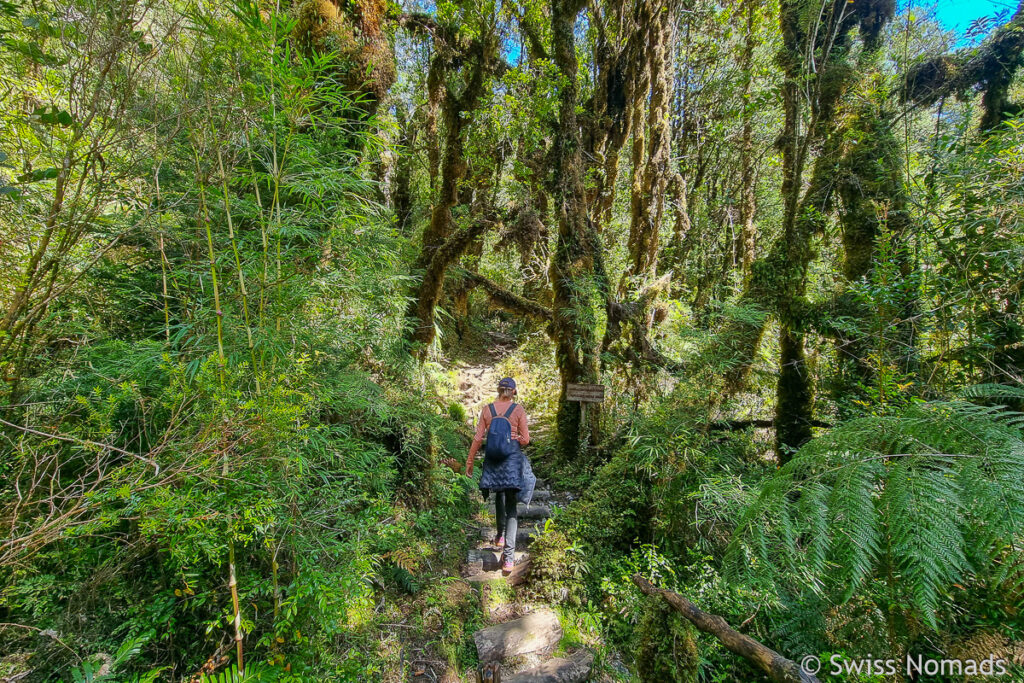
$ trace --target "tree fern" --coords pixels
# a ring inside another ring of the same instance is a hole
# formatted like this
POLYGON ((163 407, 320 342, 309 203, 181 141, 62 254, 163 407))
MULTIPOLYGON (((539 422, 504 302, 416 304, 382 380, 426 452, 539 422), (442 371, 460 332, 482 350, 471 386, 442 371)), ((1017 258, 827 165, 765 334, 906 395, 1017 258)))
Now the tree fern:
MULTIPOLYGON (((741 519, 727 554, 727 572, 751 582, 766 581, 784 591, 803 585, 845 601, 866 588, 875 577, 884 580, 893 596, 910 605, 925 622, 936 628, 936 614, 946 590, 973 577, 1016 592, 1024 581, 1021 567, 1024 526, 1024 441, 1020 426, 1022 416, 1003 407, 956 401, 913 404, 900 415, 855 419, 808 443, 766 484, 741 519)), ((964 395, 979 399, 1016 399, 1024 393, 1014 387, 974 387, 964 395)))

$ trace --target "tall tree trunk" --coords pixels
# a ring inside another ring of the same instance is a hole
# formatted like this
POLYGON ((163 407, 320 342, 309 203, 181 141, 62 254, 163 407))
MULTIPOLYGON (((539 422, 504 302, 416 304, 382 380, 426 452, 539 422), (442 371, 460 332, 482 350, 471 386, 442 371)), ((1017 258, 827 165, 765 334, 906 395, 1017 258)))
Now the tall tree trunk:
MULTIPOLYGON (((465 154, 465 140, 471 120, 469 114, 475 110, 484 93, 484 79, 496 56, 496 41, 482 35, 463 58, 471 63, 467 66, 466 81, 461 93, 452 92, 437 64, 431 66, 431 90, 443 87, 444 94, 440 106, 443 112, 444 146, 440 169, 441 183, 430 221, 423 233, 421 251, 415 266, 423 275, 407 310, 408 327, 407 338, 413 345, 413 352, 422 355, 434 340, 436 332, 434 317, 448 267, 455 263, 473 240, 481 235, 492 221, 481 220, 453 235, 454 224, 452 211, 460 202, 460 184, 466 175, 468 166, 465 154)), ((443 59, 439 53, 434 60, 443 59)))
POLYGON ((580 403, 566 401, 566 385, 571 382, 595 382, 598 378, 597 351, 595 341, 596 314, 593 287, 595 246, 589 224, 584 183, 580 128, 577 117, 578 96, 576 47, 574 33, 576 18, 583 5, 582 0, 551 0, 552 58, 564 78, 559 94, 559 117, 556 133, 555 149, 557 242, 551 265, 554 304, 552 325, 556 348, 556 359, 561 379, 561 389, 556 419, 558 450, 562 458, 573 459, 580 445, 580 403))
MULTIPOLYGON (((806 425, 812 424, 813 387, 805 364, 802 334, 807 325, 804 295, 807 270, 814 256, 811 240, 825 229, 825 215, 831 210, 834 181, 842 151, 842 136, 835 131, 837 109, 849 87, 864 76, 846 62, 853 43, 853 30, 858 27, 868 51, 876 48, 882 28, 891 17, 894 6, 832 0, 808 15, 805 1, 784 2, 780 9, 780 28, 784 43, 776 59, 785 76, 782 89, 785 128, 779 141, 783 157, 782 170, 783 228, 781 237, 764 256, 752 263, 750 279, 740 302, 777 315, 782 328, 776 423, 776 451, 782 461, 792 449, 802 444, 809 434, 806 425), (804 171, 810 150, 818 149, 811 177, 804 190, 804 171)), ((734 364, 726 376, 725 396, 741 388, 763 334, 763 319, 757 322, 746 320, 730 323, 720 336, 717 353, 726 352, 734 364)))
POLYGON ((666 7, 644 2, 638 15, 638 23, 646 32, 646 63, 638 69, 632 116, 633 132, 630 235, 628 244, 630 260, 619 284, 619 302, 608 302, 608 322, 602 348, 607 351, 625 332, 629 333, 629 357, 642 365, 663 366, 670 363, 653 348, 648 337, 656 316, 653 304, 659 292, 667 289, 667 276, 660 282, 654 282, 659 255, 660 231, 664 216, 665 197, 668 185, 671 137, 669 110, 672 99, 672 65, 675 21, 674 4, 666 7), (647 117, 643 117, 643 106, 648 103, 647 117))
POLYGON ((805 357, 803 335, 793 330, 784 323, 780 332, 780 364, 777 388, 776 416, 775 420, 776 434, 776 452, 780 465, 789 461, 793 451, 809 441, 812 435, 813 392, 805 357))
MULTIPOLYGON (((843 274, 849 286, 875 276, 875 264, 881 260, 884 282, 877 282, 889 290, 873 310, 863 310, 858 318, 870 321, 875 334, 840 335, 836 339, 843 381, 839 382, 837 404, 848 403, 874 381, 876 362, 893 363, 902 374, 911 375, 917 370, 915 321, 919 307, 909 243, 913 230, 908 198, 902 177, 906 153, 894 130, 897 112, 884 101, 884 92, 873 97, 880 74, 882 52, 880 44, 877 49, 864 51, 859 59, 858 70, 871 75, 866 82, 867 91, 848 117, 842 134, 855 140, 844 145, 847 151, 839 165, 837 183, 842 203, 840 215, 844 253, 843 274)), ((855 310, 864 308, 845 294, 844 309, 855 310)))
MULTIPOLYGON (((659 233, 664 213, 664 203, 669 173, 671 131, 669 117, 669 108, 672 97, 672 63, 675 16, 670 7, 647 7, 656 12, 655 16, 645 17, 640 23, 650 25, 648 45, 649 66, 641 83, 650 86, 646 140, 643 134, 642 107, 646 97, 636 97, 639 111, 633 113, 636 124, 634 142, 634 175, 629 246, 631 266, 628 272, 633 278, 655 275, 659 249, 659 233), (646 145, 646 162, 641 166, 646 145)), ((646 96, 646 87, 639 92, 646 96)))
POLYGON ((756 205, 753 140, 753 107, 750 99, 754 68, 753 57, 756 40, 755 25, 755 16, 757 5, 753 0, 744 0, 744 6, 746 23, 743 49, 740 62, 740 69, 744 75, 742 94, 742 128, 740 153, 741 161, 741 174, 740 181, 741 195, 739 208, 741 231, 741 270, 744 284, 749 282, 750 270, 755 257, 756 241, 756 227, 754 221, 756 205))
POLYGON ((411 185, 413 165, 415 158, 413 151, 416 135, 416 124, 408 115, 404 105, 400 104, 396 106, 396 117, 400 132, 398 143, 399 147, 395 171, 392 195, 392 203, 399 232, 404 234, 408 232, 413 203, 411 185))

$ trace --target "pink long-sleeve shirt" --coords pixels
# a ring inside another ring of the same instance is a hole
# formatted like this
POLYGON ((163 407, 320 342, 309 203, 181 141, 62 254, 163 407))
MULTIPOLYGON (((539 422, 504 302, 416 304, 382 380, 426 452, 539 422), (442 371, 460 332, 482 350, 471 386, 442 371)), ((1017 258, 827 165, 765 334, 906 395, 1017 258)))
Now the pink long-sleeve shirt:
MULTIPOLYGON (((473 461, 479 449, 485 440, 492 418, 488 405, 484 406, 479 417, 476 432, 470 450, 466 465, 466 472, 467 476, 471 475, 473 470, 473 461)), ((509 419, 511 426, 511 436, 524 446, 530 442, 527 415, 521 405, 517 404, 509 419)), ((498 416, 503 416, 513 401, 506 400, 494 401, 495 410, 498 416)))

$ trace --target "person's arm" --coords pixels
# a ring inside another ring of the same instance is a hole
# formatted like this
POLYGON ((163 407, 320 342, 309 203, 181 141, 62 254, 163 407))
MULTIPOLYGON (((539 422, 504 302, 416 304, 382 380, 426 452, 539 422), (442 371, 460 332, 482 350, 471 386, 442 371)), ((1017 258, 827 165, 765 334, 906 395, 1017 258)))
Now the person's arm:
POLYGON ((518 436, 518 440, 521 446, 527 446, 530 442, 530 436, 528 426, 528 418, 524 410, 520 407, 518 411, 519 415, 517 426, 518 436))
POLYGON ((476 455, 483 442, 484 438, 486 434, 487 426, 485 418, 487 409, 485 405, 479 418, 475 435, 469 451, 468 457, 466 462, 465 471, 466 476, 472 476, 474 461, 476 455))

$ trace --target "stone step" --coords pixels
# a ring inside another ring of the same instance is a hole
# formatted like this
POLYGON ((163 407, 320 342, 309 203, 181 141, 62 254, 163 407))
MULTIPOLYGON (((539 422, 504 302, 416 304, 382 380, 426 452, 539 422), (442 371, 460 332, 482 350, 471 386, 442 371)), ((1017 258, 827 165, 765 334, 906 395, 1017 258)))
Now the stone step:
POLYGON ((541 503, 549 501, 552 499, 553 495, 551 491, 547 489, 543 489, 537 488, 534 492, 530 503, 541 503))
MULTIPOLYGON (((500 570, 502 561, 502 555, 500 550, 492 549, 471 549, 468 554, 467 563, 467 568, 475 571, 479 570, 486 571, 500 570)), ((523 551, 517 550, 514 555, 516 564, 529 560, 529 553, 523 551)))
POLYGON ((479 662, 485 663, 503 660, 507 658, 550 649, 558 643, 562 636, 562 630, 557 615, 549 608, 543 608, 517 619, 476 631, 473 636, 477 648, 479 662))
MULTIPOLYGON (((518 506, 517 515, 519 519, 545 519, 551 516, 550 506, 539 504, 531 504, 527 506, 518 506)), ((495 506, 491 503, 488 507, 489 514, 493 516, 495 513, 495 506)))
POLYGON ((503 679, 503 683, 580 683, 588 678, 593 662, 593 654, 586 650, 580 650, 565 658, 554 658, 547 661, 538 666, 503 679))
POLYGON ((467 581, 471 583, 484 583, 499 580, 504 580, 510 585, 516 586, 525 583, 529 577, 531 566, 528 558, 522 562, 517 562, 511 572, 506 575, 500 568, 492 570, 479 570, 463 577, 467 581))
MULTIPOLYGON (((519 525, 516 537, 516 548, 526 548, 539 533, 538 527, 532 525, 519 525)), ((480 549, 488 548, 497 549, 493 542, 495 531, 492 526, 481 526, 479 530, 479 536, 480 542, 477 547, 480 549)))
MULTIPOLYGON (((543 503, 547 503, 556 497, 549 489, 535 489, 531 498, 531 504, 543 503)), ((489 495, 487 501, 488 505, 493 508, 494 502, 493 495, 489 495)))

